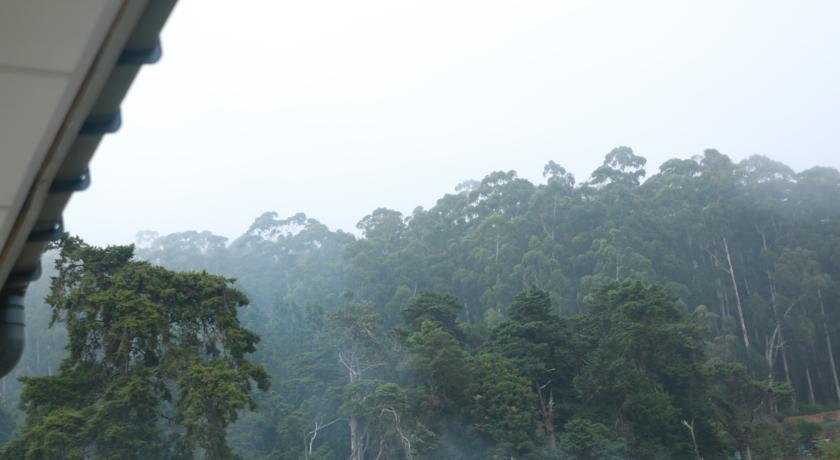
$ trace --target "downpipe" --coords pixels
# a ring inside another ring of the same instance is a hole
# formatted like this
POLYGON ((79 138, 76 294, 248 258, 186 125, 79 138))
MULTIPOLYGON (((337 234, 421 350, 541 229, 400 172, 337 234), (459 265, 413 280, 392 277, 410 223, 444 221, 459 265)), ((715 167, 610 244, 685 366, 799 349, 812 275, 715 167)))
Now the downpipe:
POLYGON ((22 295, 12 294, 5 293, 0 293, 0 377, 4 376, 10 372, 18 362, 23 352, 24 344, 24 300, 22 295))

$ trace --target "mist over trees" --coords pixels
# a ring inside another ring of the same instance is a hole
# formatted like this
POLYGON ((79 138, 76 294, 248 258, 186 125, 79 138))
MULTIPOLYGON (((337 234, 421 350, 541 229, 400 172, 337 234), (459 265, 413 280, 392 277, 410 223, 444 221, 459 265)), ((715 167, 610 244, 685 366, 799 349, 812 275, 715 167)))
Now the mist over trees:
MULTIPOLYGON (((697 458, 781 458, 797 445, 817 449, 812 438, 784 430, 782 416, 840 407, 840 385, 835 358, 840 337, 840 172, 819 166, 799 173, 766 157, 754 156, 737 163, 714 149, 690 159, 671 159, 649 175, 645 159, 620 146, 583 182, 552 161, 544 167, 544 183, 534 184, 511 171, 492 172, 480 181, 465 181, 429 209, 417 208, 409 215, 381 207, 359 220, 359 235, 332 230, 304 213, 285 218, 266 212, 233 242, 212 233, 191 231, 162 236, 144 232, 135 256, 121 263, 157 274, 154 264, 208 281, 232 278, 251 303, 234 318, 260 338, 247 362, 264 369, 272 382, 251 374, 267 391, 247 392, 225 425, 230 452, 193 441, 188 452, 165 451, 173 459, 199 452, 207 458, 362 459, 697 458), (244 411, 252 396, 258 411, 244 411)), ((51 330, 30 330, 20 375, 66 375, 75 359, 74 326, 66 319, 51 330)), ((20 434, 2 450, 8 459, 35 434, 39 421, 38 376, 19 381, 4 378, 0 426, 18 424, 20 434), (22 390, 27 423, 19 424, 13 408, 22 390)), ((40 297, 26 306, 37 324, 45 324, 51 310, 37 301, 49 294, 54 313, 64 311, 42 282, 31 289, 40 297)))

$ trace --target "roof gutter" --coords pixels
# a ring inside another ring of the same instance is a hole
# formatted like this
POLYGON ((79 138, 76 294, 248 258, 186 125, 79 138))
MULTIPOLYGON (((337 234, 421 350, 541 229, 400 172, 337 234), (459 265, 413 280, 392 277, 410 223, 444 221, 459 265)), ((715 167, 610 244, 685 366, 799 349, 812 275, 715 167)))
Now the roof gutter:
POLYGON ((24 344, 24 303, 23 296, 18 294, 3 294, 0 298, 0 376, 4 375, 13 369, 19 360, 23 352, 24 344))

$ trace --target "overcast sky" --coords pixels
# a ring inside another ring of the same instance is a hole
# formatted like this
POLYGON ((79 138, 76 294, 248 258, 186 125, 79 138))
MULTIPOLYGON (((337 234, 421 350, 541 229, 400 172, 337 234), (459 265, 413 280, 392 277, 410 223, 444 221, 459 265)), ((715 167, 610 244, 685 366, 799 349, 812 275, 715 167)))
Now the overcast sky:
POLYGON ((353 230, 356 222, 380 205, 409 213, 418 205, 428 207, 464 179, 479 179, 491 171, 516 169, 522 177, 541 182, 542 165, 554 159, 584 181, 613 146, 626 145, 647 159, 650 173, 668 158, 693 156, 712 146, 738 160, 757 152, 782 161, 799 170, 815 165, 840 166, 840 1, 652 1, 340 0, 182 0, 163 31, 164 59, 140 72, 123 105, 123 128, 103 141, 91 165, 93 186, 74 196, 66 212, 66 229, 96 244, 133 242, 137 231, 207 230, 235 239, 262 213, 273 210, 284 216, 303 211, 333 228, 353 230))

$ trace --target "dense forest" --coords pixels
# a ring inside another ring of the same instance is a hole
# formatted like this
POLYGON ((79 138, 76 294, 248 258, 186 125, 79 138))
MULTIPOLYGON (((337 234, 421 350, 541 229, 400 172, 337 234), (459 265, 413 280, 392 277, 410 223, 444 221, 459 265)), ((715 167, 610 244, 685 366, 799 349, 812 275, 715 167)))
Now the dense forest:
POLYGON ((304 213, 285 218, 267 212, 234 242, 208 232, 190 231, 168 235, 141 232, 136 246, 93 247, 68 236, 44 257, 46 277, 31 287, 27 299, 27 348, 22 363, 0 385, 0 458, 49 458, 448 459, 597 459, 840 458, 840 446, 830 423, 786 422, 788 416, 830 411, 840 407, 840 384, 835 358, 840 346, 840 172, 819 166, 800 172, 760 155, 736 163, 713 149, 690 159, 671 159, 648 176, 645 159, 620 146, 585 181, 579 182, 558 163, 548 162, 541 185, 502 171, 461 183, 429 209, 417 208, 409 215, 380 207, 359 221, 357 234, 334 231, 304 213))

